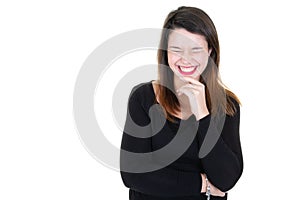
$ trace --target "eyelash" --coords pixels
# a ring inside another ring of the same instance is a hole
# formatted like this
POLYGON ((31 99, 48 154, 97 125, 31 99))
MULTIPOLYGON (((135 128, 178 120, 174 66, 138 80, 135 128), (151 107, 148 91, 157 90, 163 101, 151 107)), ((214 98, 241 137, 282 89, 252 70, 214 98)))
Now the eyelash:
POLYGON ((193 53, 200 53, 204 50, 195 50, 197 51, 193 51, 193 53))
POLYGON ((170 50, 170 51, 178 53, 183 52, 180 50, 170 50))

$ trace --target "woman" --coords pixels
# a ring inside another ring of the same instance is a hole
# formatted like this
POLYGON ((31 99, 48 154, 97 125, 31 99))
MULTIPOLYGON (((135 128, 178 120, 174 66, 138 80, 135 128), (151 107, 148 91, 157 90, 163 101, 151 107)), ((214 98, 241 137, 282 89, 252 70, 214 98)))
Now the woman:
POLYGON ((121 144, 121 175, 124 183, 129 189, 129 199, 134 200, 176 200, 227 199, 227 191, 231 189, 239 179, 243 170, 243 161, 239 135, 240 103, 237 97, 224 86, 220 80, 218 71, 219 61, 219 46, 217 33, 213 23, 209 16, 200 9, 192 7, 180 7, 168 14, 164 24, 158 54, 158 80, 144 83, 137 86, 132 90, 128 103, 128 111, 121 144), (166 147, 170 149, 164 154, 156 154, 166 147), (181 138, 179 142, 172 142, 176 138, 181 138), (135 153, 133 157, 129 156, 128 152, 135 153), (161 120, 161 115, 166 120, 161 120), (222 126, 214 126, 215 123, 222 126))

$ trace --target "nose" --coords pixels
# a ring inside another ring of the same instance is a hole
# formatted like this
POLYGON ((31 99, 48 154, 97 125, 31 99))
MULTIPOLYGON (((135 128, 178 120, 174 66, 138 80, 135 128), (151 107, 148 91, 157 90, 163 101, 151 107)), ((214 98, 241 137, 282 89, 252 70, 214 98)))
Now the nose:
POLYGON ((189 52, 186 51, 182 54, 181 59, 182 63, 185 64, 191 64, 191 59, 192 59, 189 53, 189 52))

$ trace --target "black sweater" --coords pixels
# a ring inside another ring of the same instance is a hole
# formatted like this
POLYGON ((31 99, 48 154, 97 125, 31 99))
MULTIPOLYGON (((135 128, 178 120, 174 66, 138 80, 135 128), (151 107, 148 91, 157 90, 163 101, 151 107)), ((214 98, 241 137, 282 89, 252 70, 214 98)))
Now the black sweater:
MULTIPOLYGON (((198 126, 196 135, 189 147, 180 157, 170 164, 165 167, 151 172, 137 173, 125 172, 122 167, 122 163, 131 162, 127 160, 121 151, 121 175, 124 185, 130 189, 130 200, 140 200, 144 199, 151 200, 187 200, 206 199, 205 195, 201 193, 202 181, 200 173, 205 173, 212 184, 221 190, 226 192, 234 186, 242 174, 243 168, 243 161, 239 133, 240 108, 237 102, 233 100, 237 110, 234 116, 226 115, 225 123, 222 130, 221 135, 212 149, 205 157, 200 159, 198 156, 200 148, 202 144, 209 126, 211 116, 209 115, 197 121, 194 115, 190 116, 186 121, 175 117, 175 122, 170 122, 168 119, 159 132, 151 137, 138 137, 140 129, 136 131, 136 137, 129 134, 123 131, 121 146, 123 150, 136 153, 144 153, 156 151, 170 143, 176 134, 180 123, 187 121, 195 121, 198 126)), ((127 118, 126 117, 125 128, 128 123, 128 114, 135 123, 140 126, 146 126, 151 123, 149 112, 150 107, 155 104, 155 96, 151 81, 137 86, 132 90, 128 103, 127 118)), ((227 199, 227 192, 225 198, 217 198, 212 196, 211 199, 227 199)), ((148 126, 148 131, 151 133, 153 126, 148 126)))

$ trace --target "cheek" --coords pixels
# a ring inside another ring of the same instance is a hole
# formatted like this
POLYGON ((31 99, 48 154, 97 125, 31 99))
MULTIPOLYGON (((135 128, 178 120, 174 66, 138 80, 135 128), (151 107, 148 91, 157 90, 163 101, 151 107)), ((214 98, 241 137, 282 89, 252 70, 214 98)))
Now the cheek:
POLYGON ((206 65, 208 61, 208 55, 206 54, 205 54, 195 57, 195 60, 202 66, 206 66, 206 65))
POLYGON ((175 66, 175 64, 180 58, 180 56, 176 54, 172 53, 168 53, 168 63, 170 67, 175 66))

